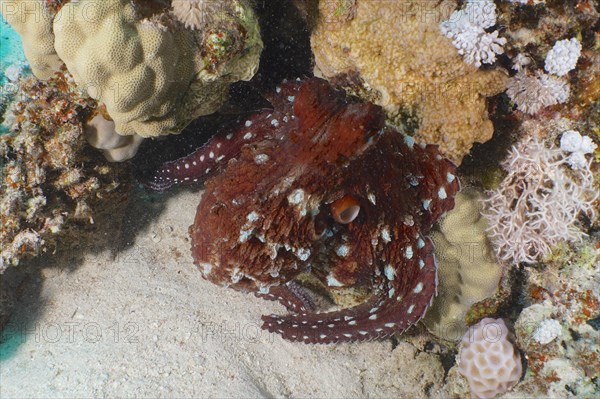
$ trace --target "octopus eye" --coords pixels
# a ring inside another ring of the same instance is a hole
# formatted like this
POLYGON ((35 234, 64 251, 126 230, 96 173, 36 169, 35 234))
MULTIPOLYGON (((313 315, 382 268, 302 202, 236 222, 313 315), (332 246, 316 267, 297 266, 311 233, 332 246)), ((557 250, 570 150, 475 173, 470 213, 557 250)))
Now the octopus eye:
POLYGON ((355 220, 359 213, 360 209, 360 205, 358 201, 354 198, 347 195, 335 201, 331 204, 331 212, 333 217, 335 221, 342 224, 346 224, 350 223, 355 220))

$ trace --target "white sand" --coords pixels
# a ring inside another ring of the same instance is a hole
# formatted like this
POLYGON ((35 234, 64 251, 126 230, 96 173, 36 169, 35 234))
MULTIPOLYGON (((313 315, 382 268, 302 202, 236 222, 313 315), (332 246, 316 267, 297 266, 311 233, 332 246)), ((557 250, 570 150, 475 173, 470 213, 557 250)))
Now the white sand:
MULTIPOLYGON (((133 227, 129 245, 114 257, 109 250, 83 256, 85 261, 68 260, 69 255, 48 261, 42 270, 39 291, 22 299, 7 330, 10 339, 1 345, 2 361, 0 365, 0 397, 177 397, 190 396, 201 397, 414 397, 438 396, 444 374, 438 356, 418 351, 413 344, 402 342, 392 350, 392 340, 367 343, 316 346, 287 342, 260 329, 260 314, 286 313, 282 306, 216 286, 202 279, 192 262, 187 229, 193 218, 199 198, 199 193, 182 192, 168 199, 162 211, 153 214, 146 203, 131 207, 126 213, 134 220, 144 213, 150 221, 139 228, 133 227)), ((118 236, 107 238, 116 244, 119 240, 118 236)))

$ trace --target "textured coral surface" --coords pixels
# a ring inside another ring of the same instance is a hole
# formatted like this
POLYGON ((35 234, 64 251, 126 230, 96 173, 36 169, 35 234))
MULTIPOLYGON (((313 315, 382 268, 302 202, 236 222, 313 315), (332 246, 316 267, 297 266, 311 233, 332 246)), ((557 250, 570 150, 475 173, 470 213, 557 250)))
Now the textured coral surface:
POLYGON ((339 2, 319 1, 321 14, 318 24, 312 36, 312 45, 317 66, 322 74, 330 78, 340 74, 358 75, 363 85, 367 90, 369 99, 384 107, 390 115, 412 114, 417 121, 416 140, 428 143, 438 143, 443 154, 457 163, 468 153, 474 142, 485 142, 492 137, 493 127, 487 116, 486 97, 497 94, 505 89, 506 76, 503 72, 494 70, 482 71, 464 62, 449 39, 440 32, 438 24, 449 16, 455 3, 451 1, 435 2, 383 2, 375 0, 357 1, 345 13, 334 6, 339 2))
POLYGON ((458 366, 458 371, 468 379, 472 395, 477 398, 492 398, 499 394, 504 393, 518 382, 522 374, 522 368, 520 355, 516 347, 511 341, 511 333, 503 320, 497 319, 485 318, 470 328, 461 341, 461 345, 458 366))

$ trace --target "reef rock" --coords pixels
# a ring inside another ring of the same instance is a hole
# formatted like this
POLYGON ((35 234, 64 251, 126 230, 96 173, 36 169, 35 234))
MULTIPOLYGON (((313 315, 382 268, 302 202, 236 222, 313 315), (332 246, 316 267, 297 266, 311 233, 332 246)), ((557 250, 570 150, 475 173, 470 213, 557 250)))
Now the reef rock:
POLYGON ((456 7, 456 1, 428 2, 386 2, 371 0, 341 2, 319 1, 320 15, 311 39, 317 67, 326 78, 344 77, 342 86, 349 86, 360 95, 382 106, 390 117, 401 124, 418 125, 415 135, 416 141, 439 144, 442 153, 459 164, 475 142, 485 142, 493 136, 493 126, 488 117, 486 106, 486 97, 495 95, 505 90, 507 75, 501 70, 484 71, 465 63, 450 40, 441 33, 438 25, 441 21, 446 20, 456 7))

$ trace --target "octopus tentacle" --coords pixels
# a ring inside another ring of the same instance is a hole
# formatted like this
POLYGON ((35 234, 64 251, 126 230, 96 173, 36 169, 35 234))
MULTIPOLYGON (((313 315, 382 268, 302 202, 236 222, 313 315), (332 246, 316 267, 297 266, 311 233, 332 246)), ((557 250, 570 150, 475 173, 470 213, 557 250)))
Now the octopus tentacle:
POLYGON ((314 311, 315 307, 314 303, 306 293, 304 289, 300 285, 293 281, 290 281, 284 285, 272 286, 267 294, 263 294, 258 292, 255 293, 256 296, 267 300, 274 300, 278 301, 290 311, 294 313, 304 313, 314 311))
POLYGON ((191 154, 173 161, 166 162, 149 178, 142 181, 143 185, 155 191, 163 191, 174 185, 191 185, 203 183, 210 178, 223 172, 230 160, 238 157, 245 146, 260 142, 274 137, 278 130, 278 126, 272 122, 279 113, 273 110, 264 110, 252 116, 233 129, 229 129, 219 133, 213 137, 204 145, 196 150, 191 154))
POLYGON ((361 305, 328 313, 303 313, 285 316, 267 315, 262 317, 264 329, 278 333, 288 340, 299 341, 306 343, 328 343, 362 341, 386 337, 396 333, 401 333, 421 319, 435 294, 437 285, 437 268, 431 240, 420 238, 423 242, 423 246, 410 255, 410 259, 399 259, 391 266, 385 268, 384 273, 387 279, 379 293, 361 305))

